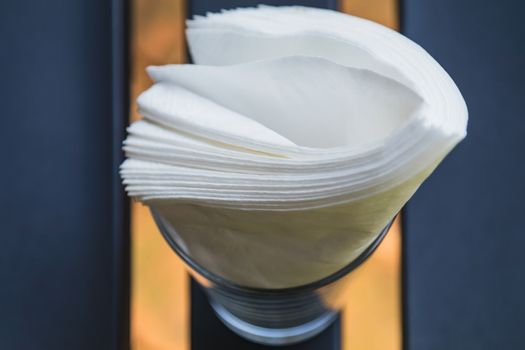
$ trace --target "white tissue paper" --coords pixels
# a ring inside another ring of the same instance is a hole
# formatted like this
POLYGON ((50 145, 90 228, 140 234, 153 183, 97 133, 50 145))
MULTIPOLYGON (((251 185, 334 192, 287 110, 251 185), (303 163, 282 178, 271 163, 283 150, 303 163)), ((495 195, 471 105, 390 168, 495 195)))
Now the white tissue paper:
POLYGON ((128 159, 122 164, 121 173, 129 195, 152 207, 176 230, 180 246, 198 265, 230 281, 244 286, 264 288, 286 288, 317 281, 341 269, 353 260, 373 241, 449 151, 466 136, 467 112, 465 102, 453 81, 435 60, 419 46, 395 31, 372 22, 333 11, 300 7, 260 7, 225 11, 187 21, 187 39, 194 63, 147 68, 155 84, 138 98, 139 109, 144 119, 131 125, 124 146, 128 159))

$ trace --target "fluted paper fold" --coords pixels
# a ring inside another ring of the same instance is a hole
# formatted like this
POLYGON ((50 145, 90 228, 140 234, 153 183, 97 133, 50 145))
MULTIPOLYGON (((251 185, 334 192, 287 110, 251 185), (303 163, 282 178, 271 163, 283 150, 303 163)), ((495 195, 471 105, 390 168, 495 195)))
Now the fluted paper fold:
POLYGON ((453 147, 466 135, 467 110, 460 92, 445 71, 421 47, 394 31, 369 21, 331 11, 298 7, 261 7, 228 11, 188 21, 187 37, 194 64, 151 67, 147 71, 155 83, 138 98, 139 110, 145 119, 131 125, 124 147, 128 157, 120 169, 128 193, 154 208, 177 233, 184 250, 199 264, 220 276, 242 285, 269 288, 290 287, 314 281, 338 270, 357 257, 395 215, 424 180, 453 147))

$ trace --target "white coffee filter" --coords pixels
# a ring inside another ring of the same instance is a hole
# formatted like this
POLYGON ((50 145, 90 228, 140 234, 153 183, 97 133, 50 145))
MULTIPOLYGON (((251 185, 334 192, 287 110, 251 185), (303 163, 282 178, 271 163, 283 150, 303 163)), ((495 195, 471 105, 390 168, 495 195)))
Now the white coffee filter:
POLYGON ((296 286, 319 280, 344 267, 366 249, 445 156, 466 136, 467 109, 459 90, 438 63, 419 46, 400 34, 373 22, 332 11, 301 7, 270 7, 264 6, 211 14, 188 21, 187 38, 194 64, 149 67, 148 72, 155 83, 138 98, 139 110, 145 119, 131 124, 124 146, 128 159, 121 165, 121 175, 129 195, 154 208, 168 225, 187 255, 204 268, 232 282, 249 287, 280 288, 296 286))

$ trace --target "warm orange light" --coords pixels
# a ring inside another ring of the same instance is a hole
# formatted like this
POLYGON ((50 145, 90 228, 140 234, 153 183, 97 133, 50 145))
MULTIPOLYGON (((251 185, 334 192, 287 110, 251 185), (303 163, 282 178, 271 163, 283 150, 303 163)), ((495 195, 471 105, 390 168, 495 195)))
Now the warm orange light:
MULTIPOLYGON (((190 350, 189 307, 189 279, 182 263, 164 240, 158 231, 150 215, 148 208, 138 203, 132 203, 131 237, 132 243, 131 328, 131 346, 133 350, 190 350)), ((184 37, 185 0, 132 0, 132 23, 131 54, 132 68, 131 121, 140 118, 136 110, 135 100, 139 93, 147 88, 151 83, 145 72, 147 65, 158 65, 172 63, 183 63, 186 58, 186 53, 184 37)))
MULTIPOLYGON (((347 302, 342 315, 342 340, 343 350, 363 349, 370 350, 398 350, 402 348, 401 292, 401 231, 400 218, 398 217, 382 243, 368 261, 360 268, 354 272, 354 276, 347 292, 347 302)), ((340 0, 339 5, 341 11, 371 20, 397 30, 399 26, 398 0, 340 0)))

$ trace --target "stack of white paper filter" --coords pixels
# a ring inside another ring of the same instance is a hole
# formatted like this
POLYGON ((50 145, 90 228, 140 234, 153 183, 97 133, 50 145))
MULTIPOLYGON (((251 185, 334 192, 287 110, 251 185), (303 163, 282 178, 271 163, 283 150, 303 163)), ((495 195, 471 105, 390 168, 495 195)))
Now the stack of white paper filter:
POLYGON ((128 158, 120 168, 128 194, 152 207, 177 231, 179 244, 195 262, 213 273, 241 285, 266 288, 281 288, 301 285, 321 279, 342 268, 358 256, 393 218, 422 182, 454 146, 466 136, 467 110, 463 98, 452 80, 434 59, 418 45, 396 32, 372 22, 332 11, 299 7, 261 7, 228 11, 188 20, 187 38, 194 63, 147 68, 155 84, 138 98, 139 108, 145 119, 131 124, 124 148, 128 158))

